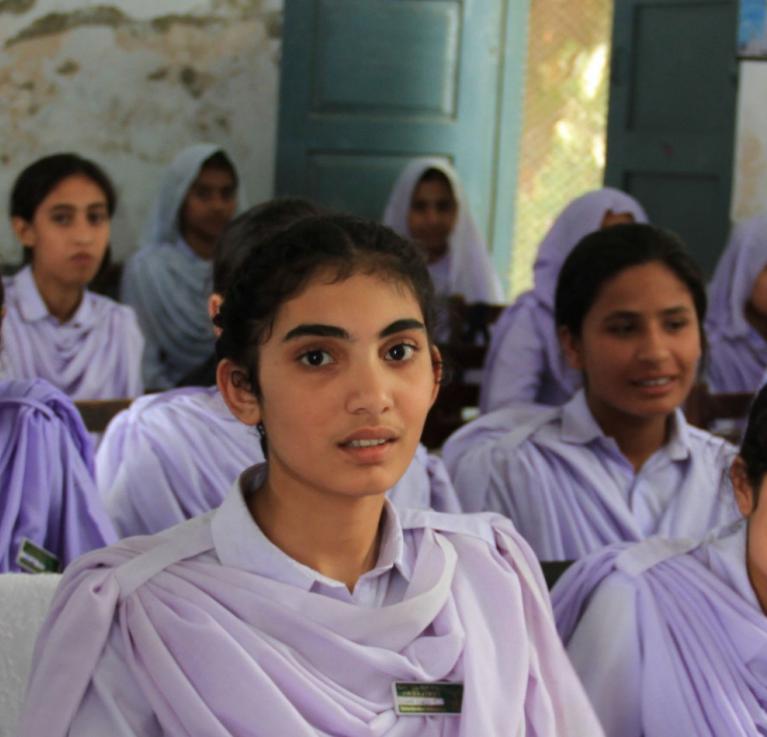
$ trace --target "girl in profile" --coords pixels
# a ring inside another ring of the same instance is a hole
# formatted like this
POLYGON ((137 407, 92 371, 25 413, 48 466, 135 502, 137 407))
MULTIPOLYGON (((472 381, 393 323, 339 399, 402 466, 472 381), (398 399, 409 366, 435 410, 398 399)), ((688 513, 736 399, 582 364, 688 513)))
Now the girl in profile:
POLYGON ((583 387, 561 408, 511 407, 490 413, 464 427, 447 441, 443 454, 464 511, 492 510, 508 515, 542 560, 573 560, 617 540, 636 541, 652 535, 698 536, 736 516, 736 509, 725 502, 726 478, 733 449, 722 439, 687 424, 681 409, 697 377, 704 342, 702 326, 706 307, 705 289, 699 270, 677 236, 645 224, 623 224, 596 231, 580 241, 562 266, 556 287, 555 318, 568 364, 583 376, 583 387))
POLYGON ((132 309, 89 291, 87 287, 96 275, 106 254, 110 236, 110 222, 116 207, 116 196, 110 179, 96 164, 75 154, 65 153, 44 157, 24 169, 14 183, 10 200, 11 222, 16 235, 25 250, 26 266, 6 281, 6 313, 2 367, 7 377, 19 379, 43 378, 73 398, 90 400, 133 397, 143 393, 140 366, 144 341, 132 309))
POLYGON ((20 732, 24 737, 199 735, 402 737, 540 734, 559 736, 600 735, 599 728, 556 635, 542 577, 532 553, 507 520, 493 515, 460 516, 423 510, 398 511, 384 496, 411 464, 427 413, 438 392, 441 361, 432 341, 434 292, 420 251, 384 227, 339 215, 305 219, 251 252, 223 302, 219 322, 217 383, 231 412, 262 435, 267 460, 242 474, 218 509, 155 536, 127 539, 68 568, 39 639, 20 732))
POLYGON ((552 594, 559 627, 575 667, 581 675, 607 734, 625 737, 669 737, 683 733, 703 737, 756 737, 767 732, 767 687, 764 676, 767 660, 767 501, 761 498, 767 483, 767 390, 762 389, 753 404, 740 451, 731 468, 731 480, 741 519, 699 541, 674 541, 657 538, 635 545, 614 545, 579 562, 559 582, 552 594))

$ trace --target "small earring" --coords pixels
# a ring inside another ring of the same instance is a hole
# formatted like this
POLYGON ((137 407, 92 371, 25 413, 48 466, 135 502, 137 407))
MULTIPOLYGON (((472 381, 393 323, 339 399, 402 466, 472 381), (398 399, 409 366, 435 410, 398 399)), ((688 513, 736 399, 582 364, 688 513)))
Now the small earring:
POLYGON ((263 423, 259 421, 256 425, 257 432, 258 432, 260 437, 262 438, 266 438, 266 433, 265 428, 263 423))

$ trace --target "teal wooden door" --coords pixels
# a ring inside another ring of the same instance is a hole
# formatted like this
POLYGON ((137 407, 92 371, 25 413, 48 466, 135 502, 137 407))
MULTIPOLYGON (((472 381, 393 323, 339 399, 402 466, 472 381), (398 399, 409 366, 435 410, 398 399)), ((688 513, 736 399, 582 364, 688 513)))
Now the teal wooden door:
POLYGON ((527 0, 285 0, 276 178, 277 195, 300 194, 327 206, 379 219, 395 176, 411 156, 439 155, 454 163, 463 180, 473 214, 495 248, 493 253, 500 274, 507 273, 517 164, 516 150, 521 114, 527 0))
POLYGON ((676 231, 685 240, 705 271, 710 274, 726 241, 729 222, 737 85, 736 43, 738 0, 616 0, 615 7, 605 183, 628 191, 644 205, 652 222, 676 231))

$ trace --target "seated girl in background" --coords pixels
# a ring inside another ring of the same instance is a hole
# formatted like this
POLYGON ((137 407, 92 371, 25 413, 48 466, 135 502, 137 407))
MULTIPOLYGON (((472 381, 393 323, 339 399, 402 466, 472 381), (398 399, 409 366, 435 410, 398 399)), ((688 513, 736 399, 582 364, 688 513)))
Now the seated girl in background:
POLYGON ((1 367, 7 377, 20 379, 43 378, 75 399, 103 399, 132 397, 142 393, 140 365, 144 341, 132 309, 85 289, 97 273, 107 250, 110 234, 110 220, 117 206, 114 189, 106 174, 95 164, 74 154, 56 154, 39 160, 22 171, 14 183, 10 200, 12 227, 25 250, 30 263, 6 281, 7 305, 1 367))
MULTIPOLYGON (((97 493, 93 477, 93 453, 91 443, 79 414, 65 395, 43 380, 0 381, 0 573, 23 571, 38 572, 42 570, 58 570, 86 552, 114 542, 116 536, 97 493)), ((0 312, 3 305, 3 289, 0 283, 0 312)))
POLYGON ((418 158, 410 161, 400 174, 391 192, 382 221, 400 235, 415 241, 423 248, 436 293, 440 297, 461 296, 466 303, 499 303, 503 301, 503 291, 491 261, 487 246, 470 212, 456 170, 440 158, 418 158))
POLYGON ((146 342, 143 364, 144 384, 151 390, 167 389, 174 386, 187 374, 209 358, 214 349, 214 336, 206 305, 211 288, 211 263, 216 243, 237 209, 239 188, 237 173, 229 157, 217 145, 202 143, 187 148, 180 152, 165 172, 159 193, 147 222, 140 250, 127 261, 123 276, 121 293, 123 301, 135 308, 146 342))
POLYGON ((680 409, 695 381, 702 350, 706 295, 700 272, 677 237, 648 225, 618 225, 589 234, 577 245, 562 266, 556 290, 555 317, 569 364, 583 374, 583 388, 561 408, 508 408, 486 415, 458 431, 444 446, 444 456, 464 511, 493 510, 508 515, 542 560, 573 560, 617 540, 637 541, 652 535, 697 536, 735 517, 736 511, 728 501, 726 476, 733 450, 724 440, 688 425, 680 409))
POLYGON ((20 732, 23 737, 201 735, 400 737, 419 736, 600 735, 600 729, 558 640, 543 581, 533 555, 507 519, 490 515, 466 517, 413 509, 399 514, 384 496, 411 464, 428 410, 437 394, 441 362, 431 340, 433 290, 419 250, 384 227, 344 216, 305 219, 250 253, 238 279, 227 292, 220 316, 218 385, 233 414, 264 436, 268 461, 244 472, 219 509, 152 537, 135 537, 86 557, 66 572, 38 642, 20 732))
MULTIPOLYGON (((177 389, 140 398, 112 421, 98 449, 96 458, 97 482, 112 520, 121 536, 158 532, 184 520, 218 507, 240 473, 255 462, 264 460, 255 430, 237 420, 230 412, 217 388, 208 386, 177 389)), ((213 292, 207 300, 211 320, 218 314, 226 291, 239 272, 251 251, 301 218, 318 214, 318 209, 310 202, 298 198, 269 201, 250 209, 231 222, 217 245, 213 263, 213 292)), ((459 511, 457 499, 441 460, 419 448, 414 463, 390 492, 390 498, 398 507, 436 508, 440 511, 459 511)))
POLYGON ((761 391, 752 408, 740 453, 732 466, 731 478, 742 519, 699 542, 654 539, 633 545, 613 545, 583 560, 566 573, 554 589, 553 598, 559 628, 608 736, 633 737, 670 737, 681 734, 699 737, 756 737, 767 734, 767 520, 767 500, 760 497, 767 487, 767 390, 761 391))
POLYGON ((648 221, 638 201, 621 191, 605 188, 584 194, 572 201, 559 215, 539 246, 534 267, 534 288, 521 295, 503 312, 494 327, 485 363, 480 395, 480 408, 483 414, 516 403, 534 403, 546 405, 559 405, 570 399, 580 385, 580 374, 568 365, 561 350, 554 317, 554 295, 559 271, 568 254, 586 234, 619 223, 648 221))
POLYGON ((736 225, 727 247, 721 257, 709 288, 710 308, 706 323, 709 351, 707 374, 710 391, 722 393, 755 392, 762 386, 767 366, 767 214, 736 225))

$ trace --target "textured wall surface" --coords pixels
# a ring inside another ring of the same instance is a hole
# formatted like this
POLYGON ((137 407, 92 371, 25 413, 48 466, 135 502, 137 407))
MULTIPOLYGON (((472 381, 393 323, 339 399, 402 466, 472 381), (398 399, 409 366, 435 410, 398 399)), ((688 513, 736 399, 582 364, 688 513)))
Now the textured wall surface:
POLYGON ((250 201, 257 202, 272 195, 282 0, 116 0, 110 3, 90 3, 83 0, 0 0, 0 207, 0 258, 16 262, 20 253, 8 227, 7 200, 14 177, 26 164, 43 155, 69 149, 95 159, 107 169, 118 187, 121 200, 113 231, 113 249, 120 259, 134 249, 162 167, 171 160, 179 148, 204 139, 219 143, 231 153, 239 168, 250 201))
POLYGON ((738 221, 767 211, 767 62, 742 62, 740 68, 738 116, 735 155, 734 193, 732 211, 733 219, 738 221))

